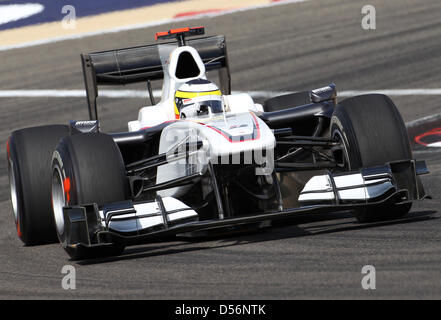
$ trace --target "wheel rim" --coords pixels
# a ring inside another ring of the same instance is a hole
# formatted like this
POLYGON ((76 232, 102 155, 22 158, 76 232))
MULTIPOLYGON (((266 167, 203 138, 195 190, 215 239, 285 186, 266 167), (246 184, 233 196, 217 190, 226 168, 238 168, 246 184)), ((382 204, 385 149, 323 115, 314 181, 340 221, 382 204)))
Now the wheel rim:
POLYGON ((11 159, 9 159, 9 176, 10 192, 13 211, 15 221, 17 224, 18 218, 18 211, 17 206, 18 200, 16 186, 13 163, 11 159))
POLYGON ((63 208, 66 204, 64 190, 62 174, 57 166, 53 171, 52 182, 52 199, 53 209, 55 221, 57 232, 61 236, 64 232, 64 223, 63 208))
POLYGON ((350 164, 348 152, 346 144, 344 139, 342 135, 338 130, 334 130, 333 134, 332 132, 332 137, 333 139, 337 139, 343 147, 343 166, 341 166, 345 169, 350 170, 352 169, 350 164))

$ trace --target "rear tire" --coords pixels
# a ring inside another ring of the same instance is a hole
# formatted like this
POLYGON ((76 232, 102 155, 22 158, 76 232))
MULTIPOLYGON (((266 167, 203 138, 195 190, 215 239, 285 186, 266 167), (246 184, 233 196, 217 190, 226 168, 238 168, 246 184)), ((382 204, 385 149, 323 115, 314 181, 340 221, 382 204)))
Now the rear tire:
POLYGON ((101 133, 86 133, 67 137, 62 140, 54 153, 52 163, 52 195, 54 207, 53 215, 59 240, 66 251, 74 260, 120 254, 125 249, 123 244, 115 244, 106 247, 106 251, 102 252, 83 249, 79 250, 67 246, 64 227, 63 207, 83 204, 96 203, 100 205, 107 203, 128 200, 128 183, 124 163, 119 148, 111 137, 101 133))
MULTIPOLYGON (((397 160, 412 160, 412 154, 406 128, 399 112, 390 98, 384 95, 376 94, 371 94, 349 98, 342 101, 337 105, 331 120, 331 136, 341 140, 345 146, 345 162, 347 170, 355 170, 365 167, 374 166, 397 160)), ((369 222, 396 219, 406 215, 411 209, 412 203, 402 204, 386 204, 380 208, 370 209, 360 209, 355 211, 355 216, 359 222, 369 222)))
POLYGON ((52 217, 51 194, 51 164, 52 154, 60 140, 69 134, 69 127, 62 125, 50 125, 23 129, 12 132, 7 144, 7 156, 12 205, 18 235, 25 245, 35 245, 49 243, 55 243, 57 239, 55 228, 52 217))

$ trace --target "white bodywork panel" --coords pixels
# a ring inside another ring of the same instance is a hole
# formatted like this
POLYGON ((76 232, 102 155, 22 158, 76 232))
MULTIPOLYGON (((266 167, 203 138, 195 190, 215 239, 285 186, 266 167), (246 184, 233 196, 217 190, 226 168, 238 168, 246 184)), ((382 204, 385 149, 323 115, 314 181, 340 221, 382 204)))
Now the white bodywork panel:
POLYGON ((159 103, 153 106, 144 107, 140 109, 137 120, 128 123, 128 127, 129 131, 137 131, 146 128, 152 127, 167 121, 175 120, 174 105, 174 95, 177 89, 184 83, 196 79, 206 79, 206 74, 205 66, 198 53, 194 48, 187 46, 179 47, 169 46, 171 47, 164 46, 159 49, 165 52, 160 52, 160 57, 169 57, 163 62, 163 71, 164 75, 162 93, 161 99, 159 103), (182 79, 178 79, 175 75, 179 56, 184 52, 186 52, 192 55, 200 71, 198 75, 194 77, 182 79))
MULTIPOLYGON (((155 200, 150 202, 134 204, 134 207, 137 213, 133 213, 124 215, 119 215, 111 220, 109 224, 109 228, 122 233, 135 232, 139 230, 163 226, 166 222, 159 207, 159 205, 155 200), (130 220, 122 220, 120 219, 132 218, 130 220), (150 215, 147 217, 142 217, 142 216, 150 215), (132 219, 138 217, 137 219, 132 219)), ((173 222, 186 219, 194 221, 198 217, 197 213, 179 200, 170 197, 166 197, 162 199, 166 211, 170 211, 171 213, 167 215, 168 222, 173 222)), ((103 226, 105 227, 105 218, 102 210, 99 212, 101 217, 103 226)))
MULTIPOLYGON (((272 154, 276 143, 273 133, 265 123, 251 112, 237 114, 228 114, 225 118, 222 114, 216 118, 206 119, 206 123, 188 120, 175 122, 163 129, 160 140, 159 153, 165 153, 174 150, 174 146, 188 137, 189 141, 203 141, 205 147, 192 157, 158 167, 156 183, 160 183, 178 178, 197 172, 202 172, 206 170, 205 166, 210 162, 216 164, 241 164, 241 154, 245 164, 255 163, 260 164, 266 163, 269 170, 268 174, 271 174, 273 162, 272 154)), ((172 196, 176 197, 184 193, 188 188, 180 187, 157 192, 162 196, 172 196)))
MULTIPOLYGON (((160 48, 160 57, 169 57, 163 61, 163 70, 164 75, 162 93, 161 99, 159 103, 153 106, 147 106, 140 109, 137 120, 132 121, 128 123, 128 131, 135 131, 156 126, 164 122, 176 120, 174 109, 174 96, 176 91, 182 84, 195 79, 206 79, 206 71, 205 66, 197 51, 193 48, 188 46, 179 47, 171 46, 164 46, 160 48), (179 57, 184 52, 191 54, 200 71, 198 75, 190 78, 180 79, 175 76, 179 57)), ((225 95, 224 100, 227 109, 227 113, 243 113, 248 111, 259 112, 263 111, 262 105, 254 103, 252 98, 249 94, 241 93, 243 94, 225 95)))
MULTIPOLYGON (((159 153, 173 152, 177 143, 186 139, 203 141, 205 147, 188 159, 184 159, 164 165, 158 167, 156 183, 160 183, 168 181, 198 172, 201 173, 205 172, 208 162, 215 163, 221 158, 222 165, 231 154, 234 165, 235 160, 240 161, 239 156, 245 153, 250 162, 270 164, 266 174, 272 174, 273 160, 272 155, 276 144, 274 134, 264 122, 253 113, 263 112, 263 107, 259 104, 255 104, 250 95, 243 93, 223 96, 225 108, 225 113, 216 114, 211 118, 202 118, 177 120, 175 113, 174 96, 176 91, 182 84, 195 79, 206 79, 204 63, 195 49, 187 46, 179 47, 160 47, 160 55, 163 60, 164 77, 161 101, 156 105, 141 108, 137 120, 128 123, 129 131, 136 131, 153 127, 168 122, 173 122, 162 130, 159 147, 159 153), (182 53, 191 54, 200 71, 196 77, 183 79, 176 78, 176 73, 179 57, 182 53), (265 156, 261 156, 264 149, 265 156)), ((177 187, 156 192, 163 197, 177 197, 185 192, 190 187, 177 187)))
POLYGON ((377 179, 367 179, 360 173, 352 174, 342 175, 333 177, 329 175, 321 175, 312 177, 306 184, 299 197, 299 202, 317 203, 335 201, 337 196, 340 201, 352 201, 365 202, 383 195, 395 187, 390 177, 386 177, 377 179))

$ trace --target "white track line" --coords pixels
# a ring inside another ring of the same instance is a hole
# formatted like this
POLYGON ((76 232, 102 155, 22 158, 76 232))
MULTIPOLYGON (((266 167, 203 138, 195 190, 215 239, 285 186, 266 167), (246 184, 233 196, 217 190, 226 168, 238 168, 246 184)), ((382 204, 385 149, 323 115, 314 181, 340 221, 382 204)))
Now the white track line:
POLYGON ((436 142, 434 143, 428 144, 427 147, 436 148, 440 148, 441 146, 441 142, 436 142))
MULTIPOLYGON (((86 93, 85 90, 69 90, 65 89, 57 90, 46 90, 0 90, 0 98, 54 98, 85 97, 86 93)), ((433 96, 441 95, 441 89, 387 89, 383 90, 356 90, 342 91, 338 92, 338 97, 348 97, 358 95, 374 93, 384 94, 392 96, 428 95, 433 96)), ((99 90, 99 97, 114 98, 147 98, 148 96, 147 90, 99 90)), ((254 98, 267 98, 294 92, 284 91, 280 92, 276 91, 233 91, 233 93, 241 93, 245 92, 250 94, 254 98)), ((154 97, 161 97, 161 91, 159 90, 154 90, 154 97)))
POLYGON ((441 95, 441 89, 439 88, 436 88, 432 89, 393 89, 377 90, 367 91, 369 90, 357 91, 356 90, 350 91, 343 91, 338 93, 339 96, 352 96, 364 94, 369 93, 373 93, 389 95, 394 96, 400 96, 423 95, 441 95))
POLYGON ((204 18, 211 18, 235 13, 271 7, 295 3, 301 3, 309 0, 284 0, 286 1, 273 2, 265 4, 236 9, 227 10, 218 12, 203 13, 192 16, 177 18, 166 19, 140 24, 117 27, 109 29, 64 36, 28 42, 5 46, 0 46, 0 51, 4 51, 48 44, 68 40, 78 39, 82 38, 126 31, 147 28, 167 24, 187 21, 204 18))
POLYGON ((428 116, 418 119, 411 121, 406 124, 409 127, 413 127, 424 124, 424 123, 438 121, 436 120, 441 120, 441 113, 437 113, 439 114, 436 114, 428 116))
MULTIPOLYGON (((0 98, 69 98, 86 97, 86 90, 0 90, 0 98)), ((148 97, 147 91, 141 90, 99 90, 99 97, 116 98, 139 98, 148 97)), ((160 96, 162 92, 158 91, 154 91, 154 96, 160 96)))

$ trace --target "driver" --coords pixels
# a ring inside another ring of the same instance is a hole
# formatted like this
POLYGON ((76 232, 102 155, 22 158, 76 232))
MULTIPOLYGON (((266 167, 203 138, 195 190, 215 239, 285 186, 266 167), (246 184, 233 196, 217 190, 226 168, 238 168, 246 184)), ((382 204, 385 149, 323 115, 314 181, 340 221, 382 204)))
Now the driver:
POLYGON ((176 119, 180 119, 200 117, 210 117, 214 114, 221 113, 223 112, 223 103, 221 91, 213 82, 203 79, 195 79, 182 84, 176 92, 174 101, 175 105, 175 113, 176 119))

